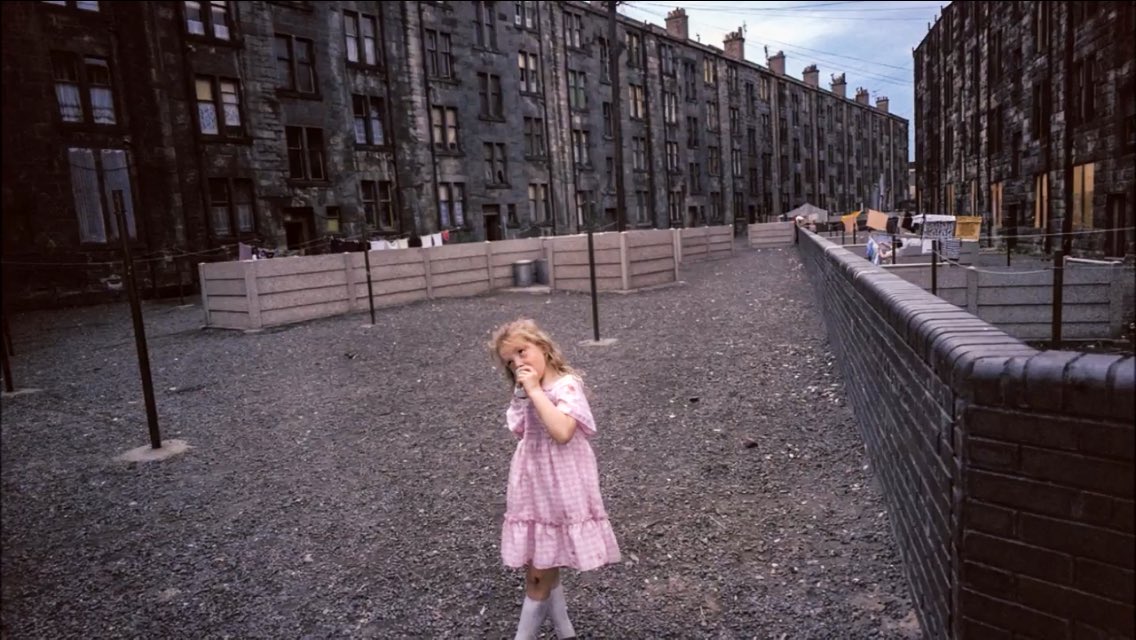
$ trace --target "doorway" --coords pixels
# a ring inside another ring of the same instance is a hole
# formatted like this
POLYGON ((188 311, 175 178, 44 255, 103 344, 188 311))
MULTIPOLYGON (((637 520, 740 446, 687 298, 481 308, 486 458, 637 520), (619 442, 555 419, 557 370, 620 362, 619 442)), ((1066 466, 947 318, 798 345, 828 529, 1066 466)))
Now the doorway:
POLYGON ((498 205, 484 205, 482 208, 486 237, 487 241, 495 241, 503 239, 501 227, 501 222, 500 209, 498 205))
POLYGON ((290 250, 306 253, 314 236, 314 210, 310 207, 289 207, 283 209, 283 222, 287 247, 290 250))

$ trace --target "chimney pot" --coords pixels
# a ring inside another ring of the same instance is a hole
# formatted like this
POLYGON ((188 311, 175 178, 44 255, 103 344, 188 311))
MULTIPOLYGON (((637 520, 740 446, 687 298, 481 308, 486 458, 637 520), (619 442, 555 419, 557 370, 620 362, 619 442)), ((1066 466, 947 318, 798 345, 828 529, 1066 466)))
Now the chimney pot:
POLYGON ((831 75, 831 92, 841 98, 846 98, 846 83, 845 74, 831 75))
POLYGON ((726 57, 741 61, 745 60, 744 48, 745 40, 742 30, 740 29, 725 35, 724 42, 724 50, 726 57))
POLYGON ((666 19, 666 27, 669 34, 684 41, 689 39, 689 23, 687 15, 683 7, 679 7, 668 13, 666 19))
POLYGON ((782 76, 785 75, 785 55, 782 50, 772 56, 770 56, 767 62, 770 69, 774 74, 782 76))
POLYGON ((809 87, 817 88, 819 84, 819 70, 815 64, 811 64, 804 68, 802 75, 804 81, 809 87))

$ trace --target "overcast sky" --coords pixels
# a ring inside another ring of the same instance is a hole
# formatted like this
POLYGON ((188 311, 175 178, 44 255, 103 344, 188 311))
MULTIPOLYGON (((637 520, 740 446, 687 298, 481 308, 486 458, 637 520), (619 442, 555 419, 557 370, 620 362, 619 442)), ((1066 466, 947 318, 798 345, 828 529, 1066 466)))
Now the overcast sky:
POLYGON ((690 38, 721 48, 724 35, 744 25, 746 32, 746 59, 766 65, 765 46, 771 54, 781 49, 786 54, 786 74, 799 79, 804 66, 818 64, 821 87, 828 88, 831 74, 846 73, 848 97, 853 97, 858 86, 870 90, 870 103, 874 105, 876 96, 888 96, 889 110, 909 120, 909 154, 913 160, 914 148, 913 50, 927 34, 928 26, 947 2, 933 1, 805 1, 801 0, 728 2, 724 0, 677 2, 665 0, 638 0, 621 3, 619 11, 629 17, 665 26, 665 15, 676 6, 685 8, 689 21, 690 38))

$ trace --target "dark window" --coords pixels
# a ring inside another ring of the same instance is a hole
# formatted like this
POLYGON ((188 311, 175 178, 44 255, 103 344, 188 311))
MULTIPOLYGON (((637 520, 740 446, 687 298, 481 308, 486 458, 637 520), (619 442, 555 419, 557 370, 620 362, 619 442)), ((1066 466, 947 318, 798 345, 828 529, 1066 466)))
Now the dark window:
POLYGON ((479 73, 480 115, 485 118, 503 119, 503 108, 501 82, 500 76, 484 73, 479 73))
POLYGON ((545 157, 545 149, 543 120, 539 118, 524 117, 524 128, 525 150, 527 156, 534 157, 545 157))
POLYGON ((586 74, 581 71, 568 70, 568 81, 569 103, 570 108, 578 110, 583 110, 587 108, 586 74))
POLYGON ((431 110, 431 121, 434 146, 436 150, 448 153, 458 153, 460 149, 460 138, 458 112, 455 107, 435 106, 431 110))
POLYGON ((627 32, 628 66, 633 68, 642 67, 642 51, 641 36, 637 33, 627 32))
POLYGON ((583 20, 582 16, 575 14, 566 12, 564 15, 565 23, 565 33, 568 46, 574 48, 581 48, 583 43, 583 20))
POLYGON ((362 145, 383 146, 387 144, 385 132, 386 128, 386 118, 383 98, 354 94, 353 99, 353 111, 355 144, 362 145))
POLYGON ((202 2, 196 1, 184 1, 184 8, 186 29, 189 34, 207 37, 227 41, 231 39, 232 22, 229 2, 221 1, 202 2))
POLYGON ((676 51, 674 46, 666 44, 660 44, 661 74, 668 76, 674 76, 676 73, 676 66, 675 61, 676 51))
POLYGON ((477 46, 486 49, 497 50, 497 38, 495 16, 493 2, 485 1, 474 1, 475 17, 474 21, 475 39, 477 46))
POLYGON ((508 174, 506 161, 505 146, 503 143, 484 143, 484 156, 485 178, 487 184, 494 185, 506 185, 508 182, 508 174))
POLYGON ((535 28, 535 22, 537 17, 536 6, 536 2, 528 1, 515 1, 514 26, 531 30, 535 28))
POLYGON ((215 237, 233 236, 234 229, 241 234, 255 232, 255 206, 251 179, 210 178, 209 183, 209 193, 210 227, 215 237))
POLYGON ((609 101, 602 104, 603 116, 603 135, 607 138, 613 137, 613 116, 612 105, 609 101))
POLYGON ((454 64, 452 50, 452 36, 448 33, 431 30, 426 30, 426 49, 427 69, 429 76, 448 79, 453 77, 454 64))
POLYGON ((519 87, 521 93, 539 93, 540 89, 540 67, 538 54, 521 51, 518 53, 519 87))
POLYGON ((119 239, 116 210, 121 203, 129 236, 133 238, 137 237, 133 211, 131 183, 127 151, 119 149, 69 148, 67 158, 70 168, 75 210, 79 227, 79 238, 81 243, 103 243, 119 239))
POLYGON ((323 130, 319 128, 288 126, 286 131, 289 165, 289 177, 293 180, 300 180, 321 181, 326 180, 323 139, 323 130))
POLYGON ((198 128, 200 134, 214 136, 242 136, 243 131, 240 102, 240 94, 238 81, 234 79, 205 76, 197 76, 195 83, 197 104, 198 128))
POLYGON ((377 35, 379 30, 379 20, 374 16, 344 10, 347 62, 370 66, 376 66, 382 63, 381 54, 381 49, 378 45, 377 35))
POLYGON ((314 46, 312 40, 288 35, 276 34, 275 39, 275 50, 278 78, 282 89, 296 91, 300 93, 316 93, 316 79, 314 65, 314 46))
POLYGON ((71 52, 52 51, 51 55, 56 95, 60 116, 64 122, 103 125, 116 125, 116 113, 111 74, 108 60, 102 57, 84 56, 71 52))
POLYGON ((1075 125, 1084 124, 1092 121, 1095 117, 1095 88, 1094 76, 1095 56, 1090 54, 1080 61, 1074 64, 1073 79, 1074 84, 1072 116, 1075 125))
POLYGON ((440 228, 457 228, 464 227, 466 223, 464 218, 465 200, 464 183, 441 183, 438 190, 439 198, 439 222, 440 228))
POLYGON ((393 231, 397 226, 393 201, 393 184, 389 181, 382 181, 360 180, 361 197, 366 223, 369 228, 375 228, 386 231, 393 231))
POLYGON ((48 1, 44 0, 44 4, 55 5, 68 8, 82 10, 97 12, 99 11, 99 2, 95 1, 84 1, 68 0, 48 1))

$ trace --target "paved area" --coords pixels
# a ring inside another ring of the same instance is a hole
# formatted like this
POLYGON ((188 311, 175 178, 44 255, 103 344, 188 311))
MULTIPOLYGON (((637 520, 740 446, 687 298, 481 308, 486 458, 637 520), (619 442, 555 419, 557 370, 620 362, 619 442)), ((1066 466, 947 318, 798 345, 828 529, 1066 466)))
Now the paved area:
POLYGON ((15 382, 43 391, 2 399, 2 632, 11 638, 512 638, 522 596, 521 575, 500 565, 498 542, 508 465, 514 443, 502 420, 509 393, 483 347, 493 326, 524 314, 546 325, 586 376, 600 431, 594 441, 607 505, 626 560, 622 564, 564 577, 571 612, 581 638, 914 638, 920 636, 881 502, 803 271, 793 250, 739 251, 733 258, 684 267, 684 284, 636 295, 600 295, 601 336, 618 342, 602 349, 577 345, 592 336, 589 295, 509 293, 380 309, 375 328, 365 313, 248 334, 201 329, 201 307, 152 302, 145 311, 163 437, 187 441, 187 452, 159 462, 123 462, 114 457, 148 442, 128 309, 124 304, 15 316, 15 382))

